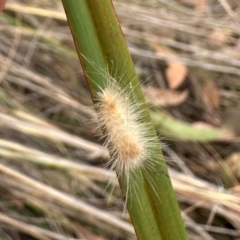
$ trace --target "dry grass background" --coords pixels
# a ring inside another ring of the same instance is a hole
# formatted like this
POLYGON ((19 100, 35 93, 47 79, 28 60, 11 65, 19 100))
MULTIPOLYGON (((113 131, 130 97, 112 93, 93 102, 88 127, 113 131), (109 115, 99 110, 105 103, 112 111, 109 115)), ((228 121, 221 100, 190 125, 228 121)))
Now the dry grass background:
MULTIPOLYGON (((4 11, 0 16, 0 185, 0 239, 42 239, 86 239, 91 240, 114 239, 135 239, 133 228, 128 214, 123 212, 123 203, 120 190, 117 186, 112 190, 117 181, 108 184, 109 177, 114 178, 114 173, 102 167, 108 158, 108 152, 101 145, 96 133, 92 132, 93 127, 91 120, 94 115, 91 101, 61 4, 59 0, 43 1, 26 0, 18 1, 9 1, 4 11)), ((162 108, 176 119, 203 128, 225 127, 231 133, 231 137, 217 139, 213 142, 186 141, 162 136, 164 154, 171 164, 169 170, 190 239, 235 239, 240 239, 240 200, 239 187, 240 171, 239 167, 240 155, 239 139, 240 129, 239 101, 240 97, 240 34, 239 21, 240 5, 238 0, 174 0, 170 1, 158 0, 145 1, 135 0, 128 1, 120 0, 114 2, 118 15, 138 72, 145 86, 144 92, 149 99, 152 111, 162 108)))

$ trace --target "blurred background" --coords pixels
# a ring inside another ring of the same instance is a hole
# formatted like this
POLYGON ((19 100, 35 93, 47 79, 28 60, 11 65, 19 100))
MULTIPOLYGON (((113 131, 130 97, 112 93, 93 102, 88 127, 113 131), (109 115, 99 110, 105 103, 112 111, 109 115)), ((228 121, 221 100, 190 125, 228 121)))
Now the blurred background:
MULTIPOLYGON (((136 239, 128 213, 123 211, 124 203, 114 173, 104 168, 109 153, 102 146, 103 142, 98 136, 101 132, 93 132, 94 126, 92 119, 95 115, 92 103, 60 0, 41 1, 29 0, 16 1, 9 0, 0 16, 0 240, 33 240, 70 239, 105 240, 136 239)), ((240 4, 238 0, 119 0, 113 2, 135 64, 159 139, 169 166, 169 171, 190 239, 221 240, 240 240, 240 110, 240 26, 239 22, 240 4)))

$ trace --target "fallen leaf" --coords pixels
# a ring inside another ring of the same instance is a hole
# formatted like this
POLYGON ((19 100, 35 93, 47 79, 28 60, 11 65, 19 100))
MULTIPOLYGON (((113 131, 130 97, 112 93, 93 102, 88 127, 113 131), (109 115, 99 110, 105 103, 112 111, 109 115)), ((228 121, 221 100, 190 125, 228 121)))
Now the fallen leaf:
POLYGON ((166 70, 166 76, 168 83, 169 88, 171 89, 175 89, 179 87, 184 81, 187 75, 187 67, 183 64, 179 62, 170 62, 168 67, 166 70))
MULTIPOLYGON (((183 83, 186 78, 188 70, 186 66, 182 63, 181 62, 171 61, 173 62, 168 62, 168 66, 165 73, 166 75, 167 80, 169 88, 172 89, 176 89, 183 83)), ((153 46, 156 52, 156 54, 160 54, 162 55, 169 56, 174 55, 174 52, 170 49, 157 43, 152 42, 154 43, 150 44, 153 46)))
POLYGON ((185 101, 188 96, 189 93, 188 90, 182 91, 181 92, 173 90, 164 90, 152 87, 146 87, 142 89, 144 90, 143 91, 148 101, 149 101, 156 105, 163 107, 172 106, 176 106, 180 104, 185 101))

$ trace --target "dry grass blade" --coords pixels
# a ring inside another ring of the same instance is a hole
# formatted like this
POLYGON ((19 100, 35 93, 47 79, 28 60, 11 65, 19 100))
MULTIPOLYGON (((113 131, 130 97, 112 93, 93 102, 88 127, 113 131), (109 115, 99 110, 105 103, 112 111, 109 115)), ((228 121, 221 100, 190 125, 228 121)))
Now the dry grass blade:
POLYGON ((116 177, 114 172, 107 170, 87 165, 82 165, 84 164, 74 162, 69 159, 63 158, 56 156, 44 153, 35 149, 10 141, 2 140, 0 138, 0 156, 16 160, 19 159, 32 162, 37 163, 41 165, 45 165, 47 167, 53 167, 61 169, 65 169, 71 171, 76 171, 80 173, 88 175, 92 179, 102 181, 108 181, 108 179, 113 179, 116 177))
MULTIPOLYGON (((61 240, 65 240, 66 238, 66 237, 56 233, 49 231, 43 229, 35 226, 31 226, 30 224, 26 224, 20 221, 14 219, 8 216, 1 214, 0 215, 0 222, 3 224, 7 224, 23 232, 40 240, 48 240, 52 239, 61 240)), ((66 239, 73 240, 77 240, 74 238, 68 238, 66 239)))
POLYGON ((80 213, 78 214, 87 214, 88 216, 104 222, 122 230, 129 234, 134 234, 134 232, 133 228, 130 224, 126 223, 121 220, 110 214, 95 208, 81 201, 80 200, 63 193, 55 189, 45 185, 30 178, 10 168, 3 165, 0 165, 0 171, 8 176, 12 178, 14 178, 21 182, 21 184, 28 186, 34 189, 34 191, 40 192, 53 199, 57 202, 59 202, 63 204, 67 207, 74 209, 80 213))
POLYGON ((92 154, 88 156, 91 158, 100 157, 98 156, 108 157, 108 152, 101 147, 100 145, 92 143, 80 138, 73 135, 71 135, 60 130, 55 128, 53 129, 49 128, 47 129, 41 126, 22 121, 3 113, 0 113, 0 118, 1 124, 4 124, 4 126, 22 132, 47 139, 49 139, 56 142, 61 142, 77 147, 82 148, 90 152, 92 154))

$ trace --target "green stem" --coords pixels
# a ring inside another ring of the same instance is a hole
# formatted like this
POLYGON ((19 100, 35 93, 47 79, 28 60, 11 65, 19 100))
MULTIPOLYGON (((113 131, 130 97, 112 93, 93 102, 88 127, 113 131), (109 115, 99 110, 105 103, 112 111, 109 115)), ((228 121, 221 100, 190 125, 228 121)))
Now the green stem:
POLYGON ((132 188, 128 186, 129 182, 121 176, 118 176, 121 187, 124 195, 128 194, 126 201, 127 205, 138 239, 151 240, 169 239, 176 240, 187 239, 187 237, 176 199, 167 170, 154 128, 151 122, 150 118, 135 70, 113 6, 111 0, 62 0, 68 20, 74 39, 78 54, 87 80, 94 103, 97 99, 96 94, 106 87, 106 75, 100 73, 107 72, 118 81, 119 86, 123 89, 129 88, 131 79, 131 87, 130 98, 134 100, 144 114, 140 120, 149 123, 148 131, 150 136, 154 136, 153 142, 155 146, 150 156, 146 160, 153 163, 157 162, 156 169, 148 168, 135 170, 131 180, 136 187, 132 188))

